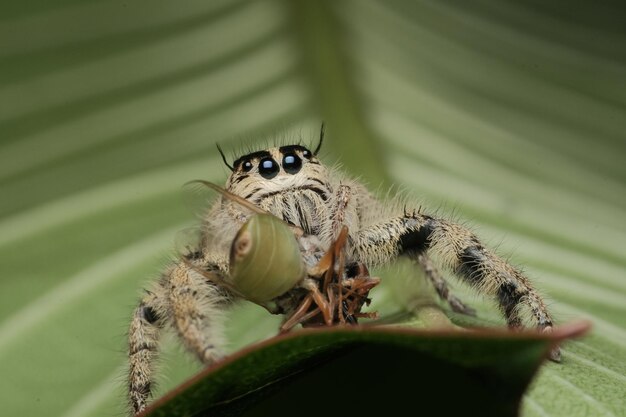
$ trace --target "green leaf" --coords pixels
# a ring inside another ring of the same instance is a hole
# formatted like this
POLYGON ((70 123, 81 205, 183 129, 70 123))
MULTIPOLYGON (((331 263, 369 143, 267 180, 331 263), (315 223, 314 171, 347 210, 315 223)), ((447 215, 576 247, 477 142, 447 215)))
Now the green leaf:
MULTIPOLYGON (((60 0, 0 3, 0 376, 1 415, 85 417, 125 413, 125 331, 139 293, 173 257, 176 232, 193 224, 193 216, 182 201, 181 185, 196 177, 222 184, 228 172, 214 146, 218 142, 233 156, 248 145, 257 149, 277 137, 315 143, 321 121, 327 121, 327 138, 321 155, 326 163, 342 162, 348 172, 366 179, 375 191, 382 182, 405 190, 420 207, 467 222, 486 243, 523 268, 547 298, 559 324, 580 318, 592 320, 594 330, 585 339, 564 344, 563 365, 545 364, 523 401, 523 416, 625 416, 626 350, 626 256, 626 165, 622 162, 626 153, 626 89, 625 15, 620 2, 587 3, 558 0, 550 2, 352 0, 329 2, 246 1, 82 1, 60 0)), ((373 291, 374 308, 387 318, 430 291, 407 265, 375 271, 384 283, 373 291)), ((231 352, 276 333, 277 319, 254 305, 241 305, 227 322, 231 352)), ((156 398, 200 370, 173 341, 165 343, 156 398)), ((453 290, 478 311, 478 321, 447 313, 456 324, 504 326, 496 307, 462 287, 453 290)))
POLYGON ((589 323, 579 323, 559 329, 558 334, 540 336, 535 333, 517 333, 489 330, 474 331, 424 330, 396 327, 310 329, 276 337, 236 353, 223 362, 205 370, 160 400, 142 416, 192 416, 265 415, 288 416, 294 414, 312 416, 324 414, 378 415, 386 412, 392 407, 397 410, 434 411, 439 415, 516 416, 524 390, 550 347, 566 338, 580 335, 588 329, 589 323), (455 401, 448 400, 453 392, 455 401))

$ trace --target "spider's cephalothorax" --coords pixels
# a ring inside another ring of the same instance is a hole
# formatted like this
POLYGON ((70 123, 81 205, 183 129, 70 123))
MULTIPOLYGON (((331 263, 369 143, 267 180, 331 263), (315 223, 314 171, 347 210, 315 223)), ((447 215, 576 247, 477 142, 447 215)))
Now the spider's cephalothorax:
MULTIPOLYGON (((226 191, 287 222, 300 231, 301 239, 322 254, 346 226, 349 234, 345 240, 346 265, 377 265, 390 262, 402 255, 410 257, 432 283, 436 291, 455 311, 472 314, 473 310, 452 295, 438 267, 448 270, 480 292, 496 300, 510 328, 522 327, 522 317, 529 316, 539 331, 551 331, 552 319, 541 297, 522 273, 485 247, 471 231, 453 222, 394 204, 381 203, 361 184, 322 164, 317 156, 320 145, 313 152, 300 144, 270 148, 244 155, 227 165, 232 172, 226 182, 226 191)), ((188 349, 207 365, 221 358, 223 313, 237 296, 226 286, 220 285, 229 275, 229 250, 238 231, 251 215, 250 211, 232 199, 220 196, 203 219, 201 245, 164 272, 162 277, 146 295, 134 313, 129 332, 129 395, 132 412, 136 413, 144 409, 151 391, 153 363, 156 357, 160 330, 170 322, 188 349), (222 279, 207 279, 209 273, 222 279)), ((559 352, 557 348, 550 354, 553 360, 559 360, 559 352)))

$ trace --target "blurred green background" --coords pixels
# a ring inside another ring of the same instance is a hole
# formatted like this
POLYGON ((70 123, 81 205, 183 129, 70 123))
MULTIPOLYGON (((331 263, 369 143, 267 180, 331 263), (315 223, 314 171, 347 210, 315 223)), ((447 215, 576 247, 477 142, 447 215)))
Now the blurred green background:
MULTIPOLYGON (((247 143, 260 148, 275 137, 314 142, 322 120, 327 122, 327 140, 321 156, 329 163, 341 162, 345 169, 381 191, 393 183, 417 198, 425 207, 468 223, 487 242, 524 269, 548 298, 559 322, 588 317, 595 323, 591 336, 564 347, 564 365, 545 365, 524 402, 524 416, 626 416, 626 163, 626 14, 621 2, 461 0, 385 1, 123 1, 34 0, 0 3, 0 416, 118 416, 124 414, 125 333, 129 317, 142 289, 174 255, 175 235, 195 221, 182 196, 181 184, 196 177, 222 183, 228 173, 214 148, 218 141, 232 157, 247 143)), ((233 350, 275 332, 277 320, 255 306, 243 306, 228 321, 233 350)), ((396 312, 406 301, 407 273, 400 268, 378 272, 387 282, 373 293, 375 308, 384 313, 396 312)), ((199 368, 172 340, 164 350, 160 394, 199 368)), ((456 291, 477 309, 482 323, 502 325, 496 307, 458 285, 456 291)), ((417 284, 410 295, 425 289, 417 284)))

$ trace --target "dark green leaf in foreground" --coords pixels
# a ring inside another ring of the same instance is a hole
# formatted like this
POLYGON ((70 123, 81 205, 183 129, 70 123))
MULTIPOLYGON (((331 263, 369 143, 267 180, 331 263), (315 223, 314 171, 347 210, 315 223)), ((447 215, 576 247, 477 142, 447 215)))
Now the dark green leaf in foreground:
POLYGON ((528 332, 514 333, 498 330, 456 331, 448 330, 418 330, 406 328, 370 327, 310 329, 276 337, 236 353, 221 363, 207 369, 159 400, 143 415, 148 416, 219 416, 242 415, 246 416, 339 415, 376 415, 394 409, 428 410, 441 416, 454 415, 517 416, 522 395, 551 346, 565 339, 581 335, 589 329, 588 323, 574 323, 557 329, 551 336, 528 332))

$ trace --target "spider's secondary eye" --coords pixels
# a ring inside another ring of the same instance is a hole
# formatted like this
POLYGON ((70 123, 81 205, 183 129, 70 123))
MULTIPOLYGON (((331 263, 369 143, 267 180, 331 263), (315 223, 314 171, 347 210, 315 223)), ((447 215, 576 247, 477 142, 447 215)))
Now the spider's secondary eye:
POLYGON ((250 161, 246 161, 242 163, 242 168, 244 172, 249 172, 252 168, 253 166, 251 162, 250 161))
POLYGON ((290 174, 295 174, 301 169, 302 165, 302 161, 299 156, 293 153, 289 153, 284 156, 282 165, 285 171, 290 174))
POLYGON ((303 156, 308 159, 310 159, 312 155, 310 151, 307 149, 306 148, 303 152, 303 156))
POLYGON ((267 179, 271 179, 277 175, 279 171, 279 167, 278 163, 271 158, 265 158, 260 161, 259 168, 259 172, 261 176, 267 179))

